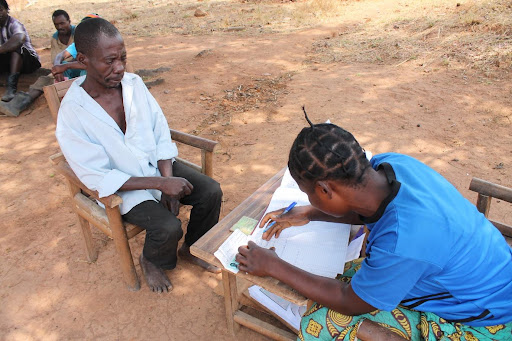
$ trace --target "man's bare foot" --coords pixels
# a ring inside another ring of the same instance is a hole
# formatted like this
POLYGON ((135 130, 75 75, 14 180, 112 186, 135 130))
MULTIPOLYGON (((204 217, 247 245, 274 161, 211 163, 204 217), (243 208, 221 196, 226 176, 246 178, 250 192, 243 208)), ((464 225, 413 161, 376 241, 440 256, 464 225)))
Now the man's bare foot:
POLYGON ((221 269, 202 260, 196 257, 190 253, 190 247, 185 244, 183 244, 181 248, 178 251, 179 256, 184 259, 190 262, 200 266, 206 270, 213 273, 220 273, 221 269))
POLYGON ((161 293, 165 291, 167 292, 172 291, 173 287, 168 277, 165 272, 143 257, 141 253, 140 259, 140 263, 144 277, 149 288, 154 292, 161 293))

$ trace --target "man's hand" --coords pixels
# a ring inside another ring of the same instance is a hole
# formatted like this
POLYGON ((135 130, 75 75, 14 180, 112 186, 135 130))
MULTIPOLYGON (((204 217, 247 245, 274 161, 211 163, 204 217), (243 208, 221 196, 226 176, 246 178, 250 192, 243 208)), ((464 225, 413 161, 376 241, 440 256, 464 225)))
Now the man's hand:
POLYGON ((256 276, 266 276, 270 275, 267 269, 271 269, 275 263, 281 261, 279 257, 276 254, 273 248, 267 249, 260 247, 252 241, 249 241, 248 245, 239 247, 238 252, 239 252, 236 256, 236 260, 239 264, 238 268, 240 270, 256 276))
POLYGON ((275 224, 266 231, 261 237, 265 240, 270 240, 274 234, 276 238, 278 238, 282 230, 292 226, 301 226, 306 224, 310 222, 309 215, 310 209, 311 211, 311 206, 295 206, 292 210, 285 214, 281 216, 285 208, 275 211, 267 213, 263 218, 261 222, 259 227, 262 228, 268 223, 275 222, 275 224))
POLYGON ((180 215, 179 214, 180 207, 180 203, 178 199, 170 197, 170 196, 164 193, 162 193, 161 199, 161 203, 172 213, 176 216, 180 215))
POLYGON ((65 64, 61 64, 59 65, 54 65, 51 70, 52 74, 57 82, 60 82, 65 80, 63 73, 68 69, 63 65, 65 64))
POLYGON ((174 199, 178 200, 192 193, 193 187, 191 183, 187 180, 183 178, 179 177, 163 177, 160 185, 158 189, 164 194, 174 199))

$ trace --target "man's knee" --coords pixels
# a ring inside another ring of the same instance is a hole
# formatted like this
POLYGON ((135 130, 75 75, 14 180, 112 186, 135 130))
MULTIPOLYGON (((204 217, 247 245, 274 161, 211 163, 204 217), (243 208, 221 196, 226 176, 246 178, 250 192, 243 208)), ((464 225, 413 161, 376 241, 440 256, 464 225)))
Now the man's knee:
POLYGON ((216 199, 221 200, 223 195, 223 193, 219 183, 217 181, 213 180, 213 183, 210 189, 210 193, 211 197, 216 199))
POLYGON ((168 242, 172 241, 176 243, 181 239, 183 235, 183 231, 181 225, 181 221, 177 218, 175 216, 169 215, 168 219, 162 220, 158 223, 158 227, 154 229, 146 231, 148 235, 153 241, 164 244, 168 242))
POLYGON ((220 202, 222 198, 223 194, 222 190, 219 183, 212 179, 211 180, 208 184, 209 185, 205 187, 202 192, 202 196, 209 201, 216 202, 220 202))

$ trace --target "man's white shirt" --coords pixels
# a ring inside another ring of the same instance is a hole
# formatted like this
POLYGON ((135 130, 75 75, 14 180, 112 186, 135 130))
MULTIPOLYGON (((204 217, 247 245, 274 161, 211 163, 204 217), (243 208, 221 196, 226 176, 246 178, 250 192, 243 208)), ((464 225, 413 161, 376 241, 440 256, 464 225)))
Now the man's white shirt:
MULTIPOLYGON (((79 78, 73 82, 61 103, 57 121, 56 136, 64 156, 77 176, 89 189, 98 191, 100 198, 113 194, 131 177, 143 177, 160 176, 157 163, 159 160, 174 159, 178 154, 177 148, 171 137, 167 121, 160 107, 139 76, 126 72, 121 82, 126 121, 126 133, 124 134, 117 124, 110 116, 81 86, 86 76, 79 78)), ((123 215, 139 203, 149 200, 160 200, 161 192, 157 190, 137 190, 133 191, 121 191, 117 193, 123 200, 120 209, 123 215)))

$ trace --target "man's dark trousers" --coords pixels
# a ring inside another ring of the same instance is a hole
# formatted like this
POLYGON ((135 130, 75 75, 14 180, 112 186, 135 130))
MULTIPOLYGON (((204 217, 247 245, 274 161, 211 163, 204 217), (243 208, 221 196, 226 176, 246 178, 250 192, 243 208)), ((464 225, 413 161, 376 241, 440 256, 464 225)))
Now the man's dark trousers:
MULTIPOLYGON (((129 223, 135 224, 146 230, 146 237, 143 250, 143 255, 148 261, 165 270, 175 269, 177 262, 177 245, 183 234, 180 220, 159 202, 149 200, 138 204, 122 217, 129 223)), ((190 217, 185 238, 185 244, 190 246, 202 236, 218 222, 222 198, 222 193, 219 183, 207 176, 193 169, 178 162, 173 162, 173 176, 185 178, 191 183, 194 188, 191 194, 179 200, 182 204, 192 206, 190 217)))

